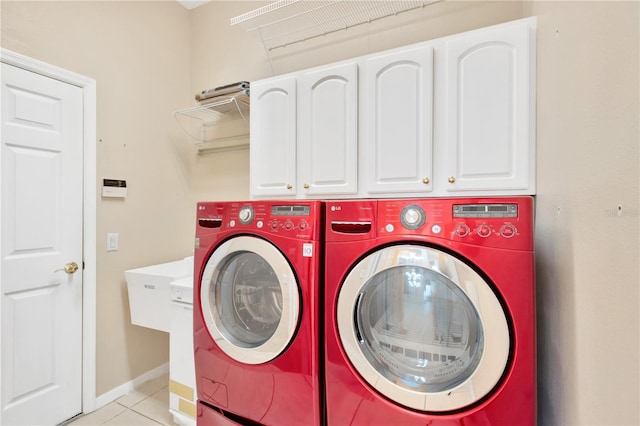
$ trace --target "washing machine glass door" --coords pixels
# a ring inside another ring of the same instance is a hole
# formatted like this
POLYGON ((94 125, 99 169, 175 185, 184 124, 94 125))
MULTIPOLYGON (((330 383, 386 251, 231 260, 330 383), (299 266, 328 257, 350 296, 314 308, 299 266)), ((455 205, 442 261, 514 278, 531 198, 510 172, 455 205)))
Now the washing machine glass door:
POLYGON ((246 364, 260 364, 276 358, 289 344, 296 330, 300 309, 300 296, 295 275, 283 254, 272 244, 259 238, 246 236, 239 236, 226 241, 214 250, 205 267, 201 287, 201 309, 209 332, 220 349, 232 358, 246 364))
POLYGON ((343 283, 338 298, 338 328, 343 347, 354 367, 364 379, 379 392, 401 405, 428 412, 443 412, 460 409, 477 401, 490 393, 499 381, 506 368, 510 349, 510 339, 506 316, 498 299, 487 282, 463 261, 437 249, 415 245, 400 245, 383 248, 367 256, 353 268, 343 283))

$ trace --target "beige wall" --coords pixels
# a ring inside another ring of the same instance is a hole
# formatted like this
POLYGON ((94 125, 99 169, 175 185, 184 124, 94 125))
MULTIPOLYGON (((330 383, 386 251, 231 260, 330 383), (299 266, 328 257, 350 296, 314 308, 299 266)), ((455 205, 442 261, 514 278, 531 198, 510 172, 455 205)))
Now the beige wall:
MULTIPOLYGON (((20 2, 2 1, 2 47, 90 77, 97 81, 97 178, 127 179, 128 188, 127 199, 97 198, 97 396, 106 392, 168 361, 168 334, 131 325, 123 270, 188 256, 192 246, 193 217, 188 174, 192 156, 185 153, 190 147, 175 127, 171 112, 189 103, 189 12, 174 2, 20 2), (119 233, 119 251, 106 252, 106 235, 109 231, 119 233)), ((96 182, 100 194, 102 185, 96 182)))
MULTIPOLYGON (((277 75, 421 41, 515 19, 522 17, 522 3, 515 1, 488 2, 484 1, 464 2, 453 1, 403 13, 363 25, 271 51, 274 71, 277 75)), ((252 24, 230 26, 230 18, 271 3, 267 1, 214 1, 191 11, 190 19, 191 41, 191 74, 192 90, 197 91, 225 82, 262 79, 274 75, 257 32, 246 32, 252 24)))
POLYGON ((178 128, 170 112, 194 104, 193 92, 240 80, 255 80, 271 76, 527 16, 538 16, 538 185, 536 231, 539 327, 539 400, 541 425, 639 424, 639 258, 639 85, 638 2, 445 2, 272 52, 273 71, 257 35, 229 25, 229 19, 269 2, 216 1, 188 12, 172 2, 2 2, 2 46, 97 79, 98 87, 98 177, 127 179, 130 184, 126 201, 98 199, 98 395, 167 361, 167 336, 130 325, 123 270, 188 255, 192 247, 194 202, 200 199, 239 199, 248 197, 248 150, 196 156, 192 141, 178 128), (120 251, 106 253, 106 232, 120 232, 120 251))
POLYGON ((538 16, 538 135, 538 184, 536 233, 539 328, 540 418, 542 425, 640 425, 639 315, 639 173, 639 50, 639 2, 536 2, 527 4, 527 13, 538 16))

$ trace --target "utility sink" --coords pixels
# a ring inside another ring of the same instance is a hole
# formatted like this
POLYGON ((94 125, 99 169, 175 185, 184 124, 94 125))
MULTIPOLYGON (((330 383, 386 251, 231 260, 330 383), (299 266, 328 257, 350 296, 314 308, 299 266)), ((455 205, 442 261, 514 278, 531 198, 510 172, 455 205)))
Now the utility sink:
POLYGON ((187 257, 182 260, 159 264, 125 271, 125 278, 127 283, 132 324, 166 332, 170 331, 170 314, 171 292, 170 283, 178 279, 193 275, 193 257, 187 257))

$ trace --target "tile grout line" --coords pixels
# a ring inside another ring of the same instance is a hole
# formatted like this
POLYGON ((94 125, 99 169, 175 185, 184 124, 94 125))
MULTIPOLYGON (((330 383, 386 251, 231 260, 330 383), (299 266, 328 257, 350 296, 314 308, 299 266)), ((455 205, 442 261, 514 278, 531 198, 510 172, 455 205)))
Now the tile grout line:
MULTIPOLYGON (((134 409, 135 405, 134 407, 128 407, 122 404, 115 402, 119 405, 124 408, 124 411, 123 411, 108 419, 101 423, 102 424, 106 424, 117 417, 122 415, 128 411, 133 412, 148 419, 152 421, 157 425, 163 425, 163 424, 145 414, 134 409)), ((144 399, 141 401, 140 402, 144 401, 144 399)))
POLYGON ((144 413, 135 408, 144 402, 151 398, 158 393, 169 387, 164 386, 146 395, 146 397, 141 400, 137 402, 131 407, 125 407, 127 410, 132 411, 152 421, 157 425, 164 426, 168 426, 162 421, 155 419, 144 413))
POLYGON ((123 411, 102 422, 101 424, 105 424, 111 420, 117 417, 126 411, 128 408, 121 404, 116 401, 113 401, 117 404, 124 408, 125 410, 123 411))
MULTIPOLYGON (((152 398, 157 394, 165 390, 165 388, 168 392, 168 386, 164 385, 151 391, 143 392, 138 392, 140 396, 144 395, 144 397, 130 406, 126 405, 118 400, 128 396, 126 395, 113 401, 122 411, 103 420, 98 424, 103 425, 124 414, 127 412, 132 412, 145 418, 151 421, 156 425, 161 426, 171 426, 172 422, 166 423, 165 419, 158 420, 143 412, 137 407, 144 402, 152 398)), ((73 423, 93 414, 92 412, 88 414, 82 414, 58 426, 73 426, 73 423)), ((166 401, 167 411, 168 409, 169 401, 166 401)), ((162 403, 160 400, 157 401, 162 403)))

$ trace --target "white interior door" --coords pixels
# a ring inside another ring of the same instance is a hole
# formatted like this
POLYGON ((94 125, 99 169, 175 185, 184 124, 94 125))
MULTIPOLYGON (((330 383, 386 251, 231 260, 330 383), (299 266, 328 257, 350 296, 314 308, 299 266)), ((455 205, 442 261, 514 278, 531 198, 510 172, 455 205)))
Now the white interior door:
POLYGON ((83 161, 83 95, 82 88, 2 63, 2 111, 0 165, 0 209, 1 369, 1 424, 58 424, 82 411, 82 315, 83 161), (74 264, 80 268, 74 272, 74 264))

